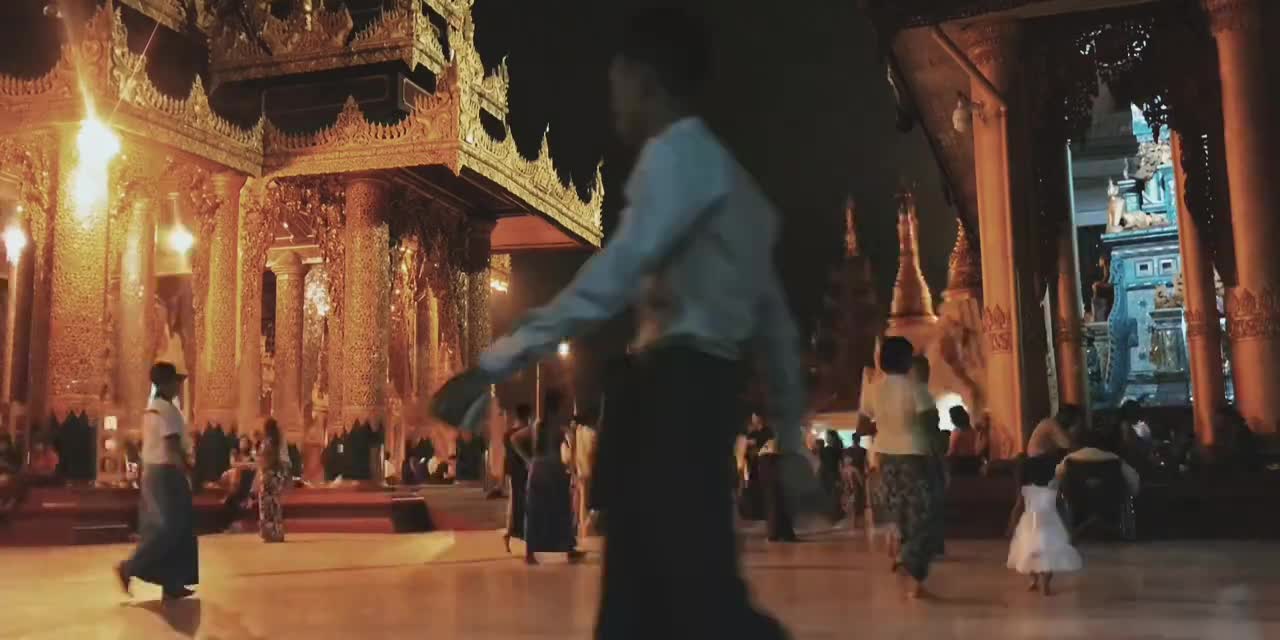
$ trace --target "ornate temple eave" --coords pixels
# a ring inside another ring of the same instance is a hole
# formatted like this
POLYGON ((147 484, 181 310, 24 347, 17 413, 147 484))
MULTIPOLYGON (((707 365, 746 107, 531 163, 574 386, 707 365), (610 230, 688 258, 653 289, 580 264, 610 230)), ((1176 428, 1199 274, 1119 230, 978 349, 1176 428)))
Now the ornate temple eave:
POLYGON ((260 37, 270 49, 263 48, 257 41, 231 29, 225 29, 212 39, 210 67, 214 84, 271 78, 402 61, 412 70, 420 66, 437 75, 443 72, 448 63, 438 29, 421 10, 418 1, 402 0, 395 9, 384 11, 378 19, 353 35, 353 20, 347 8, 314 11, 309 15, 300 10, 283 19, 266 14, 260 37))
POLYGON ((598 169, 590 201, 582 201, 575 187, 561 180, 551 159, 545 134, 539 156, 532 161, 521 156, 509 131, 501 142, 489 136, 474 117, 467 120, 465 132, 458 91, 448 90, 430 97, 417 99, 413 113, 395 124, 370 123, 354 99, 349 99, 332 127, 310 134, 288 134, 268 123, 264 136, 266 173, 274 177, 283 177, 436 166, 447 167, 455 176, 466 177, 473 175, 495 186, 527 205, 531 213, 543 215, 585 243, 598 247, 604 239, 600 219, 603 202, 602 180, 598 169))
POLYGON ((485 135, 475 142, 465 143, 462 147, 462 167, 494 183, 528 205, 533 212, 539 212, 549 217, 568 232, 595 247, 601 246, 603 241, 601 218, 603 199, 603 184, 600 166, 596 171, 591 200, 585 202, 580 199, 575 186, 561 180, 552 162, 545 133, 539 157, 535 160, 527 160, 520 155, 509 133, 504 142, 495 141, 485 135))
POLYGON ((156 22, 176 32, 182 33, 187 25, 188 20, 187 3, 183 0, 118 0, 122 5, 127 6, 146 16, 156 22))
POLYGON ((128 50, 127 35, 119 10, 107 3, 88 23, 83 43, 76 47, 64 47, 61 58, 51 71, 39 78, 27 79, 0 76, 0 112, 6 130, 31 130, 77 121, 88 115, 88 104, 97 105, 97 115, 123 131, 147 138, 161 145, 255 176, 262 173, 262 123, 247 130, 214 113, 201 80, 197 77, 186 97, 179 99, 163 94, 152 82, 145 71, 147 59, 128 50))

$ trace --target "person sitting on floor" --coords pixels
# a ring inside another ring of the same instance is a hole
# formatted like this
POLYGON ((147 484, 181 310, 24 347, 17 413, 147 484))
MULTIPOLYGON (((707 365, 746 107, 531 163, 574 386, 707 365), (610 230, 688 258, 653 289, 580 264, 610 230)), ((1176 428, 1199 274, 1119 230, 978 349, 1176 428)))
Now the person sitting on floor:
POLYGON ((26 473, 29 483, 33 485, 46 485, 58 483, 59 456, 54 450, 43 442, 36 442, 33 446, 31 457, 26 473))
POLYGON ((950 468, 952 475, 977 475, 982 465, 982 452, 985 448, 981 435, 978 431, 971 426, 969 412, 962 406, 952 406, 948 413, 954 428, 950 435, 947 453, 950 468))
POLYGON ((1137 497, 1141 485, 1139 473, 1118 455, 1112 451, 1107 450, 1106 437, 1101 432, 1094 430, 1088 430, 1082 438, 1081 447, 1066 456, 1057 467, 1056 475, 1060 481, 1065 477, 1069 463, 1088 463, 1105 462, 1115 460, 1120 461, 1121 469, 1127 487, 1131 496, 1137 497))

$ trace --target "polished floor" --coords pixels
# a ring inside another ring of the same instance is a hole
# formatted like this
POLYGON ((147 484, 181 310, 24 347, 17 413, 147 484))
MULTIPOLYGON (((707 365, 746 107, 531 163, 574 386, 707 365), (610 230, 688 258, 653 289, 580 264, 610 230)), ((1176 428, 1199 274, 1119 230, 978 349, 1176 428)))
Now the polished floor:
MULTIPOLYGON (((110 576, 110 566, 128 552, 125 546, 0 549, 0 638, 93 639, 205 638, 218 640, 358 638, 492 639, 589 638, 597 597, 598 555, 582 566, 570 566, 554 556, 532 569, 504 552, 498 535, 487 533, 413 535, 296 535, 283 545, 264 545, 251 535, 223 535, 201 538, 202 576, 198 599, 161 606, 156 588, 138 584, 131 600, 119 593, 110 576)), ((911 602, 880 556, 855 531, 824 535, 798 545, 776 546, 750 537, 744 559, 757 599, 786 623, 798 640, 843 638, 1156 640, 1167 639, 1280 639, 1280 543, 1190 543, 1085 547, 1086 571, 1058 582, 1059 593, 1047 599, 1024 591, 1025 582, 1003 569, 1004 547, 996 542, 954 542, 931 582, 937 599, 911 602)))

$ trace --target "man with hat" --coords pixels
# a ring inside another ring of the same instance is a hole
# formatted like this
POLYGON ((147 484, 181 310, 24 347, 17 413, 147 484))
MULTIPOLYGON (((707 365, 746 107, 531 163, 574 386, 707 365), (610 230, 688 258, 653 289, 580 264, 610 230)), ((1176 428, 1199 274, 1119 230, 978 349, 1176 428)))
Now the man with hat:
POLYGON ((116 574, 124 591, 128 594, 131 579, 136 578, 162 587, 164 600, 183 599, 195 593, 187 587, 198 583, 198 549, 194 526, 192 495, 188 477, 192 469, 189 453, 190 447, 185 420, 175 401, 185 377, 170 362, 157 362, 152 366, 150 375, 155 392, 142 419, 142 474, 139 525, 140 540, 132 555, 116 567, 116 574))

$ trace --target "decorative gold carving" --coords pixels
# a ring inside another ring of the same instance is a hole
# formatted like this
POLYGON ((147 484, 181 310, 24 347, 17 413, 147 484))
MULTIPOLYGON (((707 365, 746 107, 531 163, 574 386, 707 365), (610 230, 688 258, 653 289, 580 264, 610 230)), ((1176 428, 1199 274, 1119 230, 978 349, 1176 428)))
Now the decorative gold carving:
POLYGON ((332 11, 322 9, 309 13, 298 9, 282 20, 265 13, 261 37, 267 48, 238 30, 222 27, 214 38, 215 46, 211 47, 211 69, 216 83, 267 78, 368 65, 400 60, 412 69, 421 66, 438 75, 448 64, 439 31, 420 8, 420 0, 397 0, 394 8, 386 10, 368 26, 353 35, 353 18, 345 7, 332 11))
POLYGON ((285 432, 289 443, 301 446, 303 431, 302 392, 303 332, 305 289, 305 266, 296 252, 288 252, 270 266, 276 277, 275 345, 274 360, 275 375, 272 391, 273 411, 285 432))
POLYGON ((74 133, 68 130, 59 139, 57 207, 53 213, 50 289, 48 392, 51 412, 60 420, 70 413, 86 412, 97 418, 103 393, 110 348, 104 328, 106 293, 107 236, 109 203, 104 202, 88 207, 78 207, 73 196, 74 183, 73 170, 79 164, 74 133))
POLYGON ((982 287, 981 258, 970 243, 968 232, 962 222, 958 226, 956 240, 949 259, 948 270, 948 282, 946 292, 953 295, 958 292, 965 291, 980 291, 982 287))
POLYGON ((1262 29, 1263 20, 1259 10, 1259 3, 1255 0, 1204 0, 1205 9, 1209 17, 1211 31, 1216 34, 1239 31, 1258 31, 1262 29))
POLYGON ((1220 335, 1221 327, 1219 315, 1215 308, 1211 313, 1202 310, 1186 309, 1184 313, 1186 330, 1186 334, 1189 340, 1197 338, 1216 337, 1220 335))
POLYGON ((237 240, 241 190, 246 178, 234 174, 220 173, 210 177, 211 194, 216 200, 216 206, 208 217, 206 235, 198 244, 204 244, 200 263, 205 271, 203 291, 196 290, 196 299, 202 302, 196 325, 200 328, 197 385, 197 407, 200 417, 196 425, 215 424, 228 427, 234 422, 236 409, 237 378, 235 364, 237 325, 236 310, 237 288, 237 240))
POLYGON ((182 0, 119 0, 122 4, 132 8, 162 25, 176 32, 184 32, 187 22, 187 4, 182 0))
POLYGON ((388 227, 384 217, 390 194, 390 185, 380 180, 364 176, 352 176, 345 184, 346 217, 345 238, 346 258, 344 327, 343 424, 362 423, 386 425, 388 365, 387 352, 390 298, 388 249, 390 240, 388 227))
POLYGON ((1258 294, 1245 287, 1239 287, 1229 292, 1227 300, 1227 324, 1228 334, 1232 341, 1240 341, 1280 337, 1280 297, 1274 289, 1267 285, 1258 294))
POLYGON ((999 304, 991 307, 986 307, 983 314, 983 331, 987 338, 990 353, 1013 353, 1013 346, 1012 329, 1009 315, 999 304))

